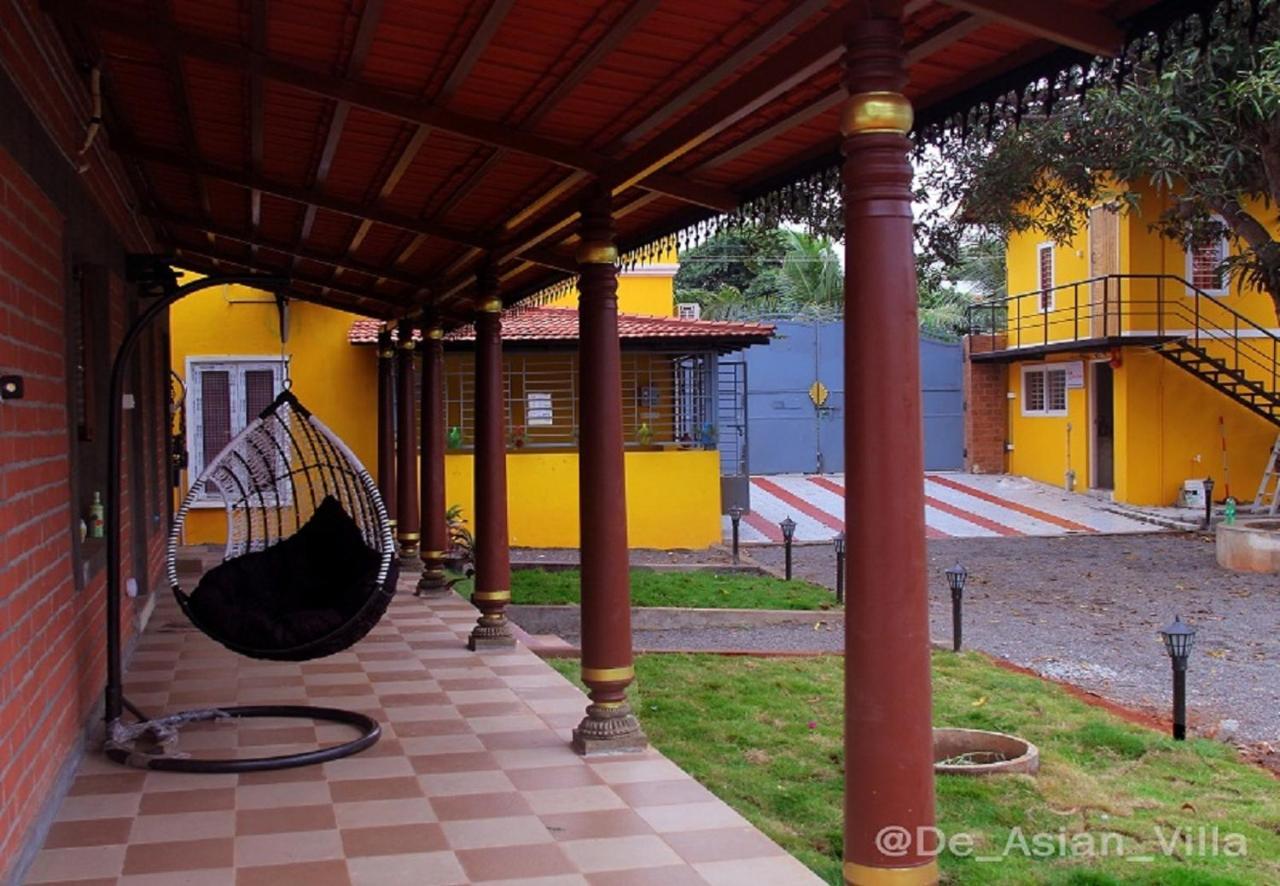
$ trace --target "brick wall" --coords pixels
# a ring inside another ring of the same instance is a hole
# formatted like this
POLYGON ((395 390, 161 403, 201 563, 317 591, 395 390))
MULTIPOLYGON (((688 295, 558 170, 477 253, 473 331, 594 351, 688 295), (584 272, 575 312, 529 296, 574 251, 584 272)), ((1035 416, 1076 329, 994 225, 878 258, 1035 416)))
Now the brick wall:
POLYGON ((1006 469, 1006 442, 1008 438, 1008 364, 973 362, 969 360, 971 341, 967 336, 964 341, 963 382, 964 408, 964 465, 966 470, 975 473, 1003 473, 1006 469))
MULTIPOLYGON (((24 378, 25 398, 0 403, 0 883, 16 881, 38 845, 70 771, 98 717, 105 672, 105 553, 102 543, 76 544, 86 491, 105 488, 106 396, 98 398, 98 429, 93 442, 80 442, 72 425, 70 313, 77 288, 75 270, 89 266, 102 269, 109 337, 117 341, 136 305, 122 278, 124 250, 153 251, 129 204, 132 199, 119 167, 100 143, 87 155, 88 169, 82 172, 72 160, 84 131, 88 103, 76 85, 82 75, 70 67, 34 0, 0 0, 0 301, 0 372, 24 378)), ((159 588, 169 505, 164 466, 167 365, 162 329, 142 352, 134 389, 137 407, 126 416, 125 445, 136 482, 124 486, 127 514, 122 572, 153 591, 159 588)), ((136 631, 145 601, 125 599, 121 608, 126 644, 136 631)))

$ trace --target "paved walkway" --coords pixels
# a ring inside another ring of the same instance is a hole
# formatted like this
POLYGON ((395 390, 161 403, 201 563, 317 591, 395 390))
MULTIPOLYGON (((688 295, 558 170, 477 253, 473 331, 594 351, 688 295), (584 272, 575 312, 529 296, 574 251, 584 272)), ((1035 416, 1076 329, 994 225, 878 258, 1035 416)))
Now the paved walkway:
MULTIPOLYGON (((1159 528, 1151 523, 1108 510, 1104 502, 1087 495, 1070 494, 1060 489, 1020 477, 955 473, 928 473, 925 478, 927 534, 931 538, 1050 536, 1091 533, 1126 533, 1149 532, 1159 528)), ((744 542, 782 541, 779 522, 788 517, 796 521, 796 541, 827 541, 844 528, 844 474, 814 475, 791 474, 752 477, 751 512, 743 517, 739 535, 744 542)), ((725 518, 725 538, 730 537, 729 520, 725 518)))
MULTIPOLYGON (((84 760, 26 883, 218 886, 509 884, 528 886, 631 886, 635 883, 818 886, 819 879, 657 751, 588 761, 572 752, 567 741, 586 704, 581 692, 523 647, 498 653, 472 654, 462 644, 478 613, 458 597, 430 606, 408 594, 406 581, 383 622, 352 650, 315 662, 299 664, 259 662, 235 656, 185 625, 167 594, 133 658, 126 683, 131 700, 154 712, 231 703, 312 703, 367 711, 384 725, 384 739, 363 754, 319 766, 238 776, 145 772, 115 766, 94 752, 84 760)), ((347 737, 346 727, 293 720, 261 720, 250 724, 210 723, 184 732, 183 748, 197 754, 256 755, 284 753, 347 737)))

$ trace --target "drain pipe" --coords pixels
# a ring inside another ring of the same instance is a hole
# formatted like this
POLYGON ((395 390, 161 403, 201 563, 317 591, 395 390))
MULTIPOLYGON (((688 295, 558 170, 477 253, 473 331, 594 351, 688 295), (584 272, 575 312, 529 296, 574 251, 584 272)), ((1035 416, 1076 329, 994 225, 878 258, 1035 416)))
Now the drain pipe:
POLYGON ((1069 421, 1066 426, 1066 469, 1064 477, 1064 489, 1069 492, 1074 492, 1076 487, 1076 474, 1071 465, 1071 439, 1072 425, 1069 421))

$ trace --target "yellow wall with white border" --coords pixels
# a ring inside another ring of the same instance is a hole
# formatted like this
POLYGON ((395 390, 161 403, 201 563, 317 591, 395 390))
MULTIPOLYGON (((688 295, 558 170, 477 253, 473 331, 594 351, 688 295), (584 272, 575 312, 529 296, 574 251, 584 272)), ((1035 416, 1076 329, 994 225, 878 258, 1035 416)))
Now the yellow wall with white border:
MULTIPOLYGON (((1089 287, 1070 285, 1090 278, 1088 224, 1083 222, 1071 242, 1053 245, 1055 285, 1069 287, 1056 291, 1054 309, 1042 313, 1035 298, 1020 299, 1010 310, 1007 324, 1010 345, 1030 346, 1044 342, 1046 331, 1050 342, 1091 335, 1088 317, 1089 287), (1075 312, 1078 303, 1081 317, 1077 320, 1075 312)), ((1149 226, 1168 207, 1170 198, 1146 186, 1134 186, 1133 190, 1140 195, 1140 212, 1121 212, 1119 228, 1119 274, 1160 274, 1189 279, 1186 249, 1179 243, 1163 237, 1149 226)), ((1127 307, 1123 327, 1126 332, 1156 330, 1157 303, 1162 305, 1166 331, 1189 327, 1195 319, 1195 302, 1186 288, 1166 282, 1158 285, 1156 281, 1124 281, 1122 297, 1146 303, 1131 314, 1127 307)), ((1235 280, 1223 295, 1201 300, 1202 321, 1230 329, 1233 322, 1225 311, 1214 312, 1213 304, 1224 305, 1264 328, 1277 328, 1276 308, 1267 293, 1235 280)), ((1043 232, 1034 229, 1010 235, 1006 256, 1008 292, 1012 295, 1034 292, 1038 287, 1038 246, 1051 242, 1043 232)), ((1273 236, 1280 236, 1280 221, 1274 220, 1275 212, 1255 203, 1245 207, 1267 223, 1273 236)))
MULTIPOLYGON (((701 549, 721 542, 719 455, 715 451, 677 450, 657 452, 627 452, 625 456, 628 540, 631 548, 701 549)), ((508 452, 507 467, 509 536, 512 547, 575 547, 579 546, 578 463, 577 452, 508 452)), ((449 506, 460 505, 469 529, 474 515, 474 459, 470 453, 449 453, 446 457, 446 496, 449 506)))
MULTIPOLYGON (((356 315, 295 300, 290 305, 289 355, 293 389, 303 403, 349 445, 371 472, 376 468, 376 349, 349 345, 346 338, 356 315)), ((629 543, 632 547, 701 548, 721 542, 720 469, 718 452, 698 450, 628 452, 626 456, 629 543)), ((171 308, 171 356, 173 369, 185 379, 187 358, 256 357, 278 360, 281 348, 276 303, 269 294, 239 286, 223 286, 194 294, 171 308)), ((578 456, 572 451, 521 451, 508 454, 508 492, 511 544, 523 546, 573 547, 578 545, 578 456)), ((623 274, 618 288, 621 310, 668 317, 674 313, 672 290, 675 256, 661 274, 623 274)), ((225 511, 219 506, 193 509, 187 517, 185 542, 191 544, 222 544, 225 540, 225 511)), ((467 517, 472 516, 472 457, 465 452, 447 455, 448 504, 461 504, 467 517)), ((655 419, 654 440, 670 424, 655 419)), ((529 361, 554 360, 554 355, 528 355, 529 361)), ((636 354, 636 360, 654 359, 648 354, 636 354)), ((182 494, 191 480, 184 476, 182 494)), ((576 293, 567 304, 576 307, 576 293)), ((450 360, 471 358, 450 354, 450 360)))
MULTIPOLYGON (((618 310, 622 313, 649 316, 670 317, 675 315, 674 287, 674 277, 679 268, 676 252, 672 249, 658 258, 654 263, 637 266, 619 273, 618 310)), ((578 309, 580 294, 576 288, 548 302, 546 306, 578 309)))
MULTIPOLYGON (((1113 365, 1114 500, 1137 505, 1169 506, 1176 503, 1185 480, 1213 476, 1217 484, 1215 497, 1224 498, 1229 493, 1239 500, 1251 501, 1277 433, 1275 427, 1147 348, 1126 347, 1119 353, 1119 365, 1113 365), (1224 469, 1223 434, 1226 438, 1226 460, 1224 469)), ((1064 488, 1068 465, 1076 472, 1076 491, 1083 492, 1097 486, 1092 462, 1094 382, 1091 364, 1101 356, 1095 352, 1051 355, 1042 360, 1017 362, 1010 365, 1009 438, 1009 472, 1064 488), (1085 387, 1069 390, 1066 416, 1023 415, 1023 368, 1076 361, 1083 363, 1085 387)))
MULTIPOLYGON (((1125 503, 1161 506, 1175 504, 1185 480, 1214 476, 1219 500, 1229 492, 1239 500, 1251 501, 1278 429, 1271 424, 1144 346, 1121 347, 1114 373, 1114 499, 1125 503)), ((1092 360, 1109 358, 1110 354, 1078 352, 1013 363, 1010 367, 1010 471, 1062 487, 1067 466, 1067 424, 1071 425, 1071 466, 1077 471, 1077 491, 1092 488, 1092 360), (1023 416, 1022 411, 1022 367, 1039 362, 1084 361, 1085 389, 1069 391, 1067 416, 1023 416)), ((1148 223, 1167 207, 1168 200, 1146 187, 1134 187, 1142 195, 1141 212, 1120 215, 1119 273, 1190 277, 1184 246, 1151 230, 1148 223)), ((1270 340, 1217 306, 1227 306, 1263 328, 1277 332, 1276 310, 1269 295, 1235 281, 1224 295, 1200 299, 1201 325, 1245 332, 1244 348, 1252 341, 1269 353, 1270 340)), ((1166 281, 1125 282, 1124 297, 1146 300, 1148 316, 1126 316, 1123 328, 1126 333, 1157 331, 1157 298, 1165 333, 1189 332, 1196 319, 1196 302, 1186 288, 1166 281)), ((1042 343, 1047 318, 1050 342, 1093 334, 1088 320, 1075 321, 1071 289, 1059 291, 1055 309, 1046 318, 1033 299, 1024 299, 1020 310, 1011 310, 1008 323, 1009 345, 1032 346, 1042 343)), ((1009 293, 1033 292, 1038 286, 1037 247, 1048 239, 1035 230, 1012 235, 1007 252, 1009 293)), ((1068 284, 1089 278, 1087 225, 1069 243, 1054 245, 1054 284, 1068 284)), ((1201 339, 1209 353, 1233 362, 1232 345, 1201 339)), ((1082 311, 1089 302, 1088 287, 1081 286, 1078 293, 1082 311)), ((1274 389, 1274 380, 1250 373, 1250 377, 1274 389)), ((1253 205, 1260 218, 1269 219, 1275 214, 1253 205)), ((1273 235, 1280 235, 1280 224, 1271 223, 1273 235)))
MULTIPOLYGON (((1089 453, 1086 391, 1082 388, 1067 388, 1067 415, 1024 415, 1024 368, 1081 361, 1077 355, 1054 355, 1043 360, 1011 364, 1009 375, 1010 397, 1008 401, 1009 415, 1009 441, 1013 447, 1009 454, 1009 469, 1011 473, 1026 476, 1059 486, 1065 486, 1067 469, 1075 470, 1077 489, 1087 482, 1089 453)), ((1088 369, 1085 363, 1085 378, 1088 385, 1088 369)))

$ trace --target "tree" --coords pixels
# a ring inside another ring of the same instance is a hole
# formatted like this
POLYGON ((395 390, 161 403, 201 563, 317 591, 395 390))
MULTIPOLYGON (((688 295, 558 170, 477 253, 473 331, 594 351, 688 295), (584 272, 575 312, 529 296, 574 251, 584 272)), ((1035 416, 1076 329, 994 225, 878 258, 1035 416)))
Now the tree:
POLYGON ((824 237, 817 237, 788 229, 782 233, 786 248, 779 275, 780 287, 784 308, 798 314, 840 316, 843 312, 843 272, 831 241, 824 237))
POLYGON ((775 280, 776 270, 781 264, 785 248, 782 230, 749 225, 719 231, 705 242, 688 250, 680 256, 680 268, 673 283, 678 293, 696 291, 717 293, 729 286, 743 294, 755 294, 775 280), (764 282, 756 283, 763 276, 764 282))
POLYGON ((1094 69, 1092 86, 1078 77, 1055 90, 1051 113, 1044 117, 1024 115, 1019 125, 1012 114, 971 129, 967 137, 943 140, 939 155, 921 171, 917 185, 931 193, 934 207, 920 226, 931 255, 952 261, 974 229, 998 238, 1039 227, 1050 238, 1066 242, 1080 230, 1090 207, 1107 201, 1128 212, 1141 207, 1137 184, 1147 183, 1169 202, 1151 225, 1163 235, 1190 246, 1226 234, 1236 248, 1223 269, 1234 279, 1246 281, 1270 294, 1280 315, 1280 246, 1269 230, 1280 195, 1280 27, 1276 0, 1263 0, 1255 20, 1247 0, 1225 3, 1212 18, 1209 33, 1195 33, 1197 18, 1188 27, 1187 40, 1175 45, 1152 41, 1109 69, 1094 69), (1125 84, 1118 89, 1110 81, 1117 64, 1127 66, 1125 84))

